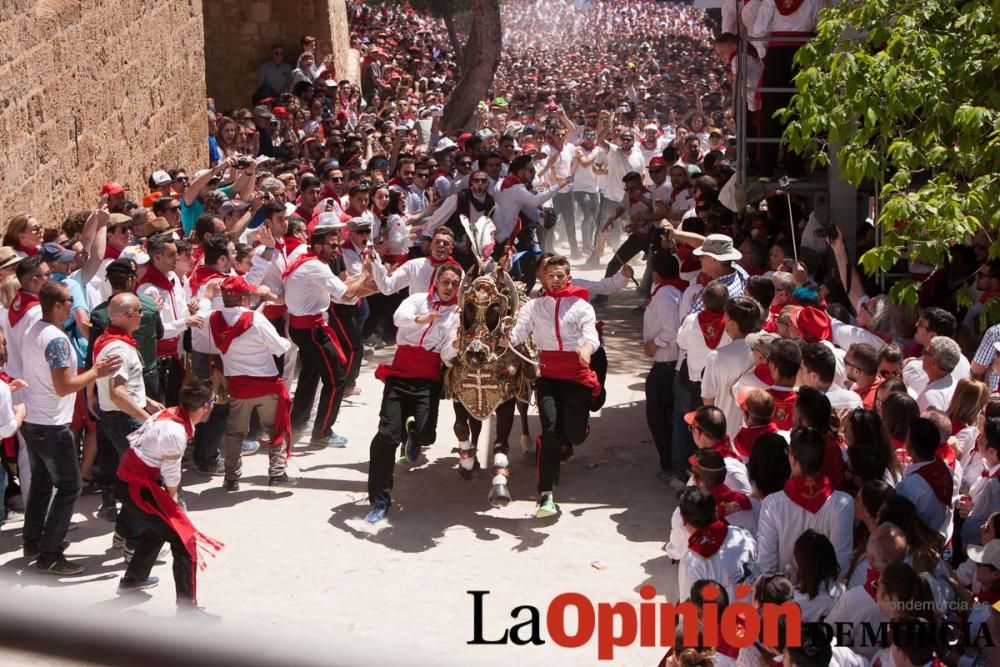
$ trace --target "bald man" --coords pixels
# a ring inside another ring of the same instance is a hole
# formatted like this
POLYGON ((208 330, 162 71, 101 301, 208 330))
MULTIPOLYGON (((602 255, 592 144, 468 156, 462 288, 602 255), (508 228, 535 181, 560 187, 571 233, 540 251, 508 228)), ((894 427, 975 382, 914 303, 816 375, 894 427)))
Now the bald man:
MULTIPOLYGON (((133 334, 141 324, 142 307, 137 296, 127 291, 113 295, 109 303, 110 324, 94 343, 94 355, 95 363, 108 356, 115 355, 124 361, 118 371, 107 377, 99 379, 97 383, 98 401, 101 413, 98 423, 104 435, 113 446, 120 458, 129 448, 128 435, 138 429, 149 415, 163 409, 162 405, 146 396, 143 378, 143 364, 133 334)), ((117 517, 112 549, 122 549, 126 564, 130 559, 143 526, 124 507, 117 517)))

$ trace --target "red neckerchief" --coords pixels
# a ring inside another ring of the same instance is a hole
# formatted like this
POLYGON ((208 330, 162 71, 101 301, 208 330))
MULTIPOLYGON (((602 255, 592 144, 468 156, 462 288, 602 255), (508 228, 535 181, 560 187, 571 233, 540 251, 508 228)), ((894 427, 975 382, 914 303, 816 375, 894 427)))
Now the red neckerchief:
POLYGON ((898 459, 903 466, 909 465, 912 462, 904 441, 898 439, 890 436, 891 445, 895 451, 898 459))
POLYGON ((730 438, 726 436, 723 441, 713 445, 712 449, 719 453, 724 459, 726 458, 739 459, 732 447, 730 438))
POLYGON ((557 292, 552 292, 547 290, 543 291, 542 296, 552 297, 555 301, 554 314, 554 325, 556 337, 559 345, 559 351, 563 351, 563 344, 560 333, 560 324, 559 311, 560 301, 565 298, 577 297, 585 301, 589 302, 589 293, 586 289, 575 286, 570 283, 557 292))
POLYGON ((952 472, 945 463, 941 459, 935 458, 934 461, 927 463, 916 470, 915 473, 923 477, 933 491, 936 498, 944 505, 950 506, 952 501, 954 482, 952 472))
POLYGON ((726 486, 723 482, 707 489, 715 499, 716 503, 717 517, 723 518, 735 512, 751 510, 752 506, 751 502, 747 495, 735 491, 726 486))
POLYGON ((504 179, 501 186, 501 192, 522 183, 521 179, 519 179, 516 175, 508 174, 504 179))
POLYGON ((723 320, 724 316, 724 312, 715 312, 704 310, 698 313, 697 318, 706 346, 711 350, 716 349, 725 331, 723 320))
POLYGON ((797 12, 804 0, 780 0, 774 3, 776 10, 783 16, 789 16, 797 12))
POLYGON ((36 256, 39 252, 39 246, 32 247, 21 245, 19 245, 17 250, 24 253, 29 257, 36 256))
POLYGON ((173 284, 172 280, 163 274, 150 262, 146 271, 142 278, 138 281, 138 286, 146 284, 151 284, 158 288, 168 292, 173 291, 173 284))
POLYGON ((300 255, 289 264, 282 276, 283 280, 287 280, 295 270, 308 261, 312 260, 323 261, 310 249, 300 255))
POLYGON ((756 364, 752 371, 754 376, 768 386, 773 385, 773 380, 768 363, 756 364))
POLYGON ((716 520, 707 526, 697 530, 689 536, 688 545, 689 549, 700 556, 707 559, 715 555, 721 547, 728 533, 728 528, 727 524, 720 520, 716 520))
POLYGON ((984 590, 979 592, 976 596, 977 601, 986 605, 992 607, 998 602, 1000 602, 1000 589, 989 591, 984 590))
POLYGON ((109 325, 105 330, 95 341, 93 347, 94 358, 96 359, 102 350, 108 345, 117 341, 121 341, 126 343, 134 348, 137 348, 137 343, 131 334, 113 325, 109 325))
POLYGON ((107 244, 105 250, 104 255, 104 259, 109 259, 113 260, 119 258, 122 250, 114 247, 111 244, 107 244))
MULTIPOLYGON (((989 478, 991 477, 1000 479, 1000 467, 992 474, 989 472, 989 468, 984 468, 981 473, 981 478, 989 478)), ((4 378, 8 383, 9 385, 9 380, 4 378)))
POLYGON ((209 281, 215 278, 224 278, 225 276, 214 268, 204 265, 200 265, 194 271, 189 283, 192 295, 197 295, 201 287, 209 281))
POLYGON ((955 453, 952 447, 946 442, 935 451, 935 457, 944 462, 951 470, 955 470, 956 458, 955 453))
POLYGON ((8 313, 10 326, 13 328, 32 307, 40 303, 37 295, 23 290, 18 291, 9 309, 8 313))
POLYGON ((168 420, 182 425, 189 439, 194 435, 194 427, 186 410, 180 406, 167 408, 158 413, 154 418, 157 421, 164 420, 168 420))
POLYGON ((294 236, 285 236, 284 239, 286 257, 292 253, 293 251, 304 243, 303 241, 294 236))
POLYGON ((659 290, 663 287, 672 286, 682 293, 686 290, 689 282, 680 278, 672 278, 670 279, 657 281, 656 285, 650 295, 650 299, 654 298, 659 290))
POLYGON ((234 339, 249 330, 253 323, 253 311, 246 311, 240 314, 232 325, 228 325, 221 311, 214 311, 209 319, 210 327, 213 340, 216 346, 223 354, 227 353, 234 339))
POLYGON ((397 176, 393 176, 386 184, 386 188, 390 188, 394 186, 398 187, 404 191, 408 189, 397 176))
POLYGON ((762 435, 778 432, 778 426, 772 421, 765 424, 754 426, 744 426, 738 432, 734 440, 734 449, 741 457, 746 458, 750 457, 755 441, 762 435))
POLYGON ((773 420, 780 430, 789 430, 793 427, 794 408, 797 398, 797 392, 793 390, 788 391, 779 389, 775 389, 773 385, 767 390, 771 395, 774 400, 775 410, 773 420))
POLYGON ((866 591, 871 596, 872 600, 876 600, 877 584, 880 578, 881 570, 870 567, 869 566, 863 586, 866 591))
POLYGON ((436 269, 445 264, 452 264, 460 267, 459 262, 450 255, 444 259, 440 260, 435 259, 432 254, 426 257, 431 265, 436 269))
POLYGON ((786 482, 783 489, 790 500, 807 511, 814 514, 819 511, 833 492, 833 487, 829 479, 822 475, 816 477, 794 476, 786 482))

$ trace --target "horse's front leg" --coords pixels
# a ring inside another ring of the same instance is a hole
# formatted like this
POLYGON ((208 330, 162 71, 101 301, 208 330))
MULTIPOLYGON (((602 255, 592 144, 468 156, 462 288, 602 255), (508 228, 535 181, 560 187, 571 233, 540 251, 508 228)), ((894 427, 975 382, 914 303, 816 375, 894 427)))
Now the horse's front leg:
POLYGON ((508 488, 508 482, 510 471, 508 455, 509 447, 509 437, 513 427, 515 406, 516 401, 512 398, 498 406, 496 410, 497 435, 493 447, 493 475, 489 497, 490 504, 496 507, 504 507, 510 502, 510 494, 508 488))
POLYGON ((454 431, 459 442, 459 473, 466 479, 471 479, 473 472, 478 466, 478 461, 476 455, 476 447, 482 424, 470 415, 460 401, 454 400, 453 404, 455 415, 454 431))

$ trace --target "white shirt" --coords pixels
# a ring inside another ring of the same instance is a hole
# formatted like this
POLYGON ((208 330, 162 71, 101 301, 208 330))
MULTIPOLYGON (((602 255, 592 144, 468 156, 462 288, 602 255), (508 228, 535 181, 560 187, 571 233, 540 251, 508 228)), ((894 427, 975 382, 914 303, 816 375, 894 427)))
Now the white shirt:
POLYGON ((163 335, 161 340, 170 340, 181 336, 187 328, 185 320, 190 314, 183 283, 174 272, 169 272, 166 277, 171 281, 172 290, 164 290, 150 283, 145 283, 137 289, 138 293, 146 296, 155 301, 162 300, 163 304, 160 309, 159 314, 163 329, 163 335))
POLYGON ((618 272, 610 276, 606 277, 598 281, 594 281, 575 277, 571 280, 574 285, 588 290, 590 296, 599 295, 608 295, 622 290, 627 286, 629 279, 622 272, 618 272))
POLYGON ((851 390, 845 389, 834 384, 827 389, 822 390, 829 400, 833 411, 839 414, 863 407, 862 399, 857 393, 851 390))
POLYGON ((104 346, 95 358, 95 362, 117 354, 122 360, 122 365, 114 374, 100 379, 96 381, 99 407, 103 411, 122 411, 111 398, 111 387, 113 378, 124 380, 124 386, 127 394, 138 407, 145 408, 147 400, 143 378, 143 364, 137 349, 133 346, 123 341, 114 341, 104 346))
POLYGON ((13 435, 17 430, 17 423, 13 408, 12 392, 6 382, 0 381, 0 438, 7 438, 13 435))
POLYGON ((665 362, 673 362, 677 360, 678 352, 676 339, 678 327, 680 322, 679 311, 679 304, 682 292, 670 284, 656 289, 643 315, 643 342, 655 341, 658 348, 656 354, 652 359, 652 363, 665 362))
MULTIPOLYGON (((13 378, 23 378, 23 361, 22 356, 25 345, 24 340, 25 333, 42 318, 41 304, 35 304, 24 313, 16 325, 11 326, 9 318, 9 310, 4 308, 0 317, 0 327, 3 331, 7 345, 7 358, 6 371, 13 378)), ((22 402, 19 398, 18 403, 22 402)))
MULTIPOLYGON (((599 180, 593 169, 595 162, 585 166, 578 163, 571 186, 574 192, 595 193, 599 192, 599 180)), ((577 155, 589 160, 597 158, 601 151, 600 147, 595 145, 589 152, 584 146, 576 146, 575 151, 577 155)))
POLYGON ((443 360, 447 361, 457 355, 457 351, 452 344, 459 326, 460 319, 456 304, 444 305, 436 297, 432 299, 428 293, 420 292, 409 296, 402 302, 393 315, 393 320, 397 328, 396 341, 397 345, 409 345, 440 353, 443 360), (426 316, 432 312, 440 312, 441 316, 429 323, 417 323, 416 319, 426 316))
POLYGON ((810 599, 796 587, 793 600, 800 606, 802 622, 819 622, 825 617, 846 590, 844 584, 837 581, 825 581, 820 584, 816 597, 810 599))
POLYGON ((758 525, 757 539, 760 546, 759 565, 762 572, 769 573, 779 572, 785 574, 794 580, 796 569, 793 557, 794 542, 805 530, 812 529, 827 536, 833 545, 841 572, 846 572, 850 562, 853 544, 854 500, 847 494, 840 491, 834 491, 816 513, 811 513, 790 499, 783 490, 769 495, 763 500, 758 525))
POLYGON ((568 297, 559 300, 556 313, 557 299, 544 295, 529 301, 519 311, 517 321, 510 334, 510 342, 515 345, 521 344, 531 335, 536 346, 543 351, 574 351, 588 343, 596 350, 601 347, 596 328, 596 316, 593 308, 585 299, 568 297))
MULTIPOLYGON (((253 312, 253 323, 249 329, 240 335, 233 338, 227 351, 223 353, 216 345, 214 335, 210 337, 210 349, 212 354, 218 354, 222 357, 224 374, 227 377, 239 375, 258 377, 271 377, 279 375, 272 356, 281 356, 290 349, 291 343, 280 335, 275 328, 261 312, 248 310, 242 307, 224 307, 219 311, 227 324, 231 326, 243 313, 253 312)), ((207 326, 211 332, 210 323, 207 326)))
POLYGON ((624 185, 622 180, 626 173, 633 171, 643 175, 646 165, 646 161, 638 147, 634 143, 630 152, 626 154, 619 146, 611 144, 606 152, 608 171, 603 188, 604 195, 612 201, 621 202, 625 197, 624 185))
POLYGON ((498 244, 508 239, 514 229, 518 214, 524 211, 527 216, 533 219, 537 217, 537 209, 550 200, 559 191, 557 186, 553 185, 548 190, 544 190, 535 194, 529 191, 523 183, 518 183, 500 191, 495 197, 496 207, 493 219, 496 227, 495 238, 498 244))
MULTIPOLYGON (((575 148, 572 144, 566 141, 561 149, 558 150, 558 157, 553 162, 552 169, 557 177, 564 178, 571 176, 571 168, 574 156, 575 148)), ((555 147, 548 143, 542 146, 541 150, 546 156, 550 156, 557 151, 555 147)), ((573 189, 573 184, 569 183, 559 190, 559 193, 570 193, 573 189)))
POLYGON ((756 559, 756 544, 753 537, 746 530, 729 525, 727 534, 719 550, 707 559, 689 549, 680 560, 678 571, 679 596, 683 599, 687 599, 693 582, 703 579, 710 579, 723 585, 732 603, 737 600, 736 585, 752 583, 749 576, 753 570, 753 565, 756 559))
POLYGON ((372 270, 374 282, 382 294, 392 294, 406 288, 413 292, 429 292, 433 286, 436 272, 438 267, 433 264, 430 258, 423 257, 407 260, 390 274, 381 261, 372 261, 372 270))
POLYGON ((943 503, 938 499, 930 485, 917 471, 921 468, 935 462, 929 461, 909 464, 904 471, 902 479, 896 487, 896 493, 910 500, 914 505, 918 514, 928 527, 939 532, 946 540, 950 537, 953 526, 953 505, 943 503))
POLYGON ((829 5, 829 0, 804 0, 798 10, 788 15, 784 15, 777 11, 775 4, 776 0, 762 0, 751 33, 754 37, 761 36, 769 32, 796 32, 809 33, 815 30, 819 11, 829 5))
POLYGON ((251 258, 251 267, 245 278, 249 283, 266 286, 276 295, 280 296, 284 294, 284 284, 283 275, 290 262, 308 250, 307 244, 301 244, 289 253, 286 246, 274 247, 271 260, 267 260, 263 255, 266 249, 262 246, 255 247, 251 258))
POLYGON ((147 465, 160 470, 164 486, 175 487, 179 485, 181 480, 181 462, 188 440, 187 434, 183 425, 168 419, 157 420, 153 414, 144 422, 140 428, 128 436, 129 443, 140 459, 147 465))
MULTIPOLYGON (((902 378, 908 389, 917 395, 925 389, 928 383, 928 377, 924 371, 921 358, 910 358, 904 362, 901 371, 902 378)), ((969 361, 963 353, 951 375, 957 384, 958 380, 971 378, 971 366, 969 361)))
POLYGON ((952 375, 947 375, 937 380, 927 383, 922 391, 918 393, 909 388, 909 392, 915 399, 921 411, 922 412, 929 408, 935 408, 942 411, 946 411, 950 403, 955 390, 956 382, 952 375))
POLYGON ((725 414, 727 435, 733 439, 743 425, 743 413, 730 389, 751 366, 753 354, 743 338, 727 344, 720 346, 708 354, 702 379, 701 396, 713 399, 714 404, 725 414))
POLYGON ((302 263, 285 281, 285 302, 290 315, 303 316, 323 313, 330 307, 331 297, 342 298, 347 290, 347 286, 334 274, 327 263, 316 258, 302 263))
POLYGON ((25 331, 25 344, 21 350, 23 364, 22 377, 28 385, 20 391, 27 409, 26 422, 38 425, 69 425, 72 421, 75 399, 75 394, 59 397, 55 390, 51 373, 52 369, 70 368, 70 377, 77 374, 77 357, 67 336, 59 327, 40 320, 25 331))
POLYGON ((863 343, 868 344, 875 348, 876 352, 880 351, 886 344, 882 339, 873 333, 863 328, 844 323, 838 320, 831 319, 831 336, 833 344, 843 350, 847 351, 852 344, 858 344, 863 343))
MULTIPOLYGON (((691 313, 685 317, 677 333, 677 345, 684 353, 687 359, 689 379, 693 382, 701 382, 702 375, 710 350, 705 342, 704 336, 697 319, 699 313, 691 313)), ((731 340, 728 334, 723 333, 717 347, 728 344, 731 340)), ((720 321, 719 326, 723 326, 720 321)))
POLYGON ((838 623, 851 626, 852 651, 868 659, 872 658, 881 647, 877 645, 873 646, 867 642, 864 634, 863 627, 867 626, 871 632, 878 628, 879 624, 887 622, 876 602, 863 586, 851 587, 839 597, 827 616, 825 622, 830 625, 838 623))

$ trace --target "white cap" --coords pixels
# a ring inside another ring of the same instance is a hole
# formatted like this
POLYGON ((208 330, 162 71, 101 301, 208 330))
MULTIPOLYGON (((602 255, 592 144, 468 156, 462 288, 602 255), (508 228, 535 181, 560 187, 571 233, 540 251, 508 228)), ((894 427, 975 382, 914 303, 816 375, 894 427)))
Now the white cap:
POLYGON ((655 132, 659 132, 659 128, 656 124, 652 123, 648 123, 643 129, 647 132, 651 131, 655 132))
POLYGON ((297 208, 295 204, 290 202, 286 202, 285 206, 286 216, 291 216, 296 212, 297 208))
POLYGON ((120 254, 120 258, 125 259, 129 259, 133 261, 138 265, 142 265, 147 263, 150 261, 150 257, 141 246, 131 245, 123 249, 120 254))
POLYGON ((442 137, 438 142, 433 152, 440 152, 452 149, 457 148, 457 144, 448 137, 442 137))
POLYGON ((996 569, 1000 570, 1000 539, 995 539, 984 546, 971 545, 967 547, 968 558, 975 563, 991 566, 996 569))
POLYGON ((319 215, 316 228, 341 228, 346 227, 346 223, 342 222, 338 213, 334 212, 324 212, 319 215))
POLYGON ((151 175, 151 179, 155 186, 160 186, 170 184, 172 181, 172 179, 168 173, 162 170, 157 170, 151 175))

